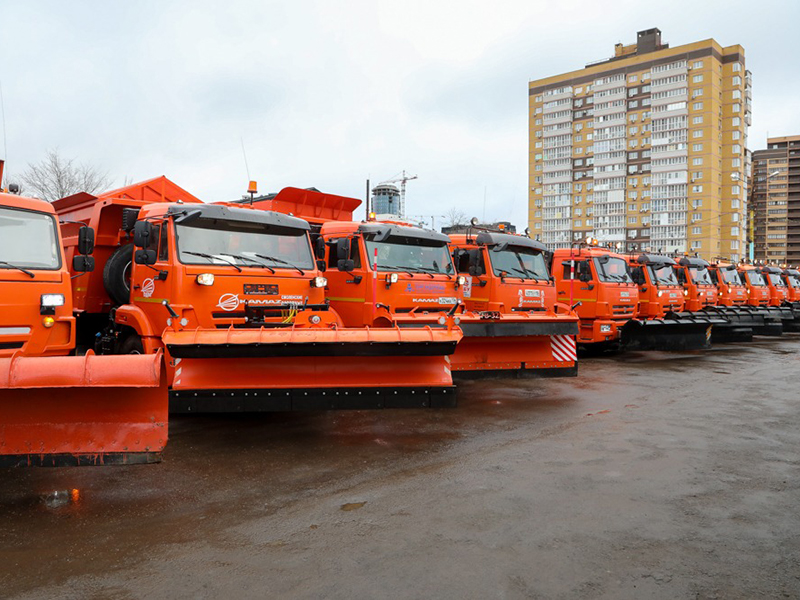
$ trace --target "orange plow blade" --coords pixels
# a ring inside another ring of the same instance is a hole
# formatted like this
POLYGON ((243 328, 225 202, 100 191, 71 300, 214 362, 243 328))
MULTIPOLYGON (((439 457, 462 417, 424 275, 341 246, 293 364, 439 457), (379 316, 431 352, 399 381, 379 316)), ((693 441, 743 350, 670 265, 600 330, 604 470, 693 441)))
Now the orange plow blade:
POLYGON ((18 356, 0 359, 0 466, 72 466, 149 463, 160 461, 160 454, 167 442, 168 428, 168 404, 162 354, 145 355, 99 356, 90 353, 85 356, 71 357, 28 357, 18 356))
POLYGON ((514 315, 504 315, 489 319, 462 319, 461 326, 464 332, 464 337, 451 358, 454 378, 506 377, 568 377, 577 375, 577 356, 575 339, 578 329, 576 319, 570 316, 541 319, 514 315))
POLYGON ((289 328, 285 329, 221 330, 198 330, 163 333, 163 340, 174 362, 169 408, 174 412, 240 412, 385 408, 435 408, 455 406, 455 396, 448 356, 454 351, 461 336, 460 330, 430 329, 407 330, 396 328, 330 329, 289 328))

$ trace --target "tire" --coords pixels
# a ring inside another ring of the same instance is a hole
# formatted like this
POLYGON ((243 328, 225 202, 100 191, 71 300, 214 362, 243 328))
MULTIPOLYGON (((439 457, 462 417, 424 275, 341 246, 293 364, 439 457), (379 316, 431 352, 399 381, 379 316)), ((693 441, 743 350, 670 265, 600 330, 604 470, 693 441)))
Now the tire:
POLYGON ((116 249, 112 254, 106 264, 103 271, 103 281, 105 290, 111 298, 117 305, 128 304, 130 301, 130 278, 133 258, 134 244, 126 244, 116 249))
POLYGON ((144 354, 144 348, 140 337, 135 334, 130 334, 121 344, 118 351, 119 354, 144 354))

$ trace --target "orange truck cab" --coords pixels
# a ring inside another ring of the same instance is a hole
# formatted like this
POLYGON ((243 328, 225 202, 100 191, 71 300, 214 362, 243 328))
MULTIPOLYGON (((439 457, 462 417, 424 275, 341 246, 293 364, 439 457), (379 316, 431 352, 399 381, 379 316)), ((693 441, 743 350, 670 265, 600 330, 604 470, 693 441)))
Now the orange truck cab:
POLYGON ((76 230, 76 251, 69 266, 63 251, 59 223, 52 205, 41 200, 0 193, 0 466, 67 466, 151 462, 158 461, 167 439, 167 396, 161 385, 161 356, 128 357, 118 360, 92 355, 75 356, 76 334, 70 266, 78 279, 84 279, 94 266, 93 258, 94 232, 86 226, 76 230))
POLYGON ((770 299, 770 292, 760 268, 750 264, 743 264, 738 267, 740 277, 747 290, 747 304, 751 306, 768 306, 770 299))
POLYGON ((788 289, 786 283, 783 278, 783 269, 772 266, 764 266, 761 271, 763 277, 769 291, 769 306, 779 307, 785 304, 788 298, 788 289))
POLYGON ((170 406, 174 412, 217 412, 404 407, 439 407, 455 405, 454 387, 447 368, 447 355, 453 352, 462 334, 449 319, 443 328, 403 332, 396 327, 383 329, 347 328, 325 297, 327 281, 313 253, 307 221, 285 214, 239 206, 172 200, 179 194, 176 189, 161 201, 141 200, 138 205, 120 191, 64 209, 76 221, 86 220, 108 234, 104 279, 83 284, 91 292, 82 297, 87 311, 103 310, 108 318, 104 327, 95 331, 98 350, 105 353, 153 353, 163 350, 167 356, 170 406))
POLYGON ((787 288, 787 301, 794 303, 800 303, 800 271, 793 269, 785 269, 783 273, 783 278, 787 288))
POLYGON ((629 275, 627 262, 624 257, 605 248, 583 245, 569 249, 555 249, 552 259, 552 268, 559 300, 574 307, 580 319, 580 330, 577 343, 584 345, 597 344, 616 344, 620 342, 623 327, 637 315, 639 293, 636 285, 629 275))
POLYGON ((710 276, 717 286, 717 306, 725 306, 730 307, 743 305, 747 303, 747 289, 742 281, 738 270, 735 265, 728 263, 719 262, 710 264, 709 269, 710 276))
POLYGON ((685 297, 685 311, 696 312, 710 306, 717 306, 718 290, 709 269, 709 263, 701 258, 684 256, 677 261, 676 273, 679 282, 683 285, 685 297))
POLYGON ((675 313, 683 311, 685 306, 685 294, 675 272, 675 262, 671 257, 649 254, 642 254, 637 257, 630 256, 628 260, 631 270, 632 277, 639 287, 639 305, 638 316, 644 319, 663 319, 669 313, 675 313))
MULTIPOLYGON (((563 314, 556 314, 528 269, 535 269, 541 250, 520 235, 501 239, 496 233, 461 249, 474 252, 477 267, 482 258, 486 271, 481 267, 469 274, 469 259, 465 258, 466 274, 461 274, 453 263, 448 235, 398 223, 333 221, 321 224, 320 233, 328 250, 329 299, 346 324, 353 326, 384 326, 395 323, 402 328, 435 327, 451 315, 459 322, 464 335, 451 359, 453 374, 462 377, 480 377, 489 375, 534 376, 574 376, 577 369, 574 335, 577 331, 577 319, 565 306, 563 314), (467 301, 477 308, 469 311, 467 301)), ((537 271, 539 278, 548 279, 546 273, 537 271)))

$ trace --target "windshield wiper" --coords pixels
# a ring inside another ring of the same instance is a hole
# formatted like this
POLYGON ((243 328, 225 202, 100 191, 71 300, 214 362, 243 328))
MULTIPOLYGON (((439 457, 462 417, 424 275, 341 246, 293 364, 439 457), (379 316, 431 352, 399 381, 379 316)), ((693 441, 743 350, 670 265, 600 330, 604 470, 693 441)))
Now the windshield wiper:
MULTIPOLYGON (((205 253, 189 251, 183 251, 183 254, 187 254, 199 256, 211 260, 222 260, 217 256, 205 253)), ((224 263, 237 269, 238 272, 242 272, 241 268, 233 262, 223 261, 224 263)))
POLYGON ((276 271, 271 267, 251 257, 245 255, 241 255, 228 253, 220 253, 220 255, 233 257, 233 258, 241 260, 248 260, 262 267, 270 270, 273 275, 276 271))
POLYGON ((296 269, 301 275, 305 274, 304 270, 297 266, 282 259, 274 257, 258 254, 254 254, 256 257, 287 265, 292 268, 296 269))
MULTIPOLYGON (((438 274, 444 274, 449 278, 447 279, 452 279, 452 276, 446 271, 441 271, 439 268, 438 264, 434 259, 433 264, 433 269, 429 270, 438 274)), ((450 265, 447 266, 450 267, 450 265)))
POLYGON ((0 261, 0 264, 5 265, 8 267, 19 270, 28 275, 32 278, 35 278, 35 274, 32 272, 24 268, 5 261, 0 261))

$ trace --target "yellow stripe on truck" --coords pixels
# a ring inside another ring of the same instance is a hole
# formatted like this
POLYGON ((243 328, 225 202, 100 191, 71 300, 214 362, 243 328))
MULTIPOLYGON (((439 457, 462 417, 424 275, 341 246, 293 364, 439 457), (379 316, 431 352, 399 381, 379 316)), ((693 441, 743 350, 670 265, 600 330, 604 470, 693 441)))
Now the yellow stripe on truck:
POLYGON ((331 301, 354 302, 359 302, 363 303, 365 301, 364 298, 339 297, 329 297, 327 298, 331 301))

